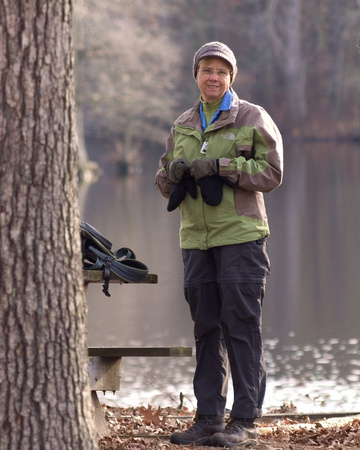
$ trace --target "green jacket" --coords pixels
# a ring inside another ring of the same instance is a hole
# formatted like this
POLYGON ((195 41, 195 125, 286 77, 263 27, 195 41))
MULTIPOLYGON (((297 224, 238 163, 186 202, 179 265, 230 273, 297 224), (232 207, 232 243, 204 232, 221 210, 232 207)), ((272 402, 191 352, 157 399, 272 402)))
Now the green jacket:
POLYGON ((200 100, 190 109, 182 114, 175 122, 168 137, 165 153, 161 157, 156 177, 156 186, 164 197, 168 198, 174 185, 168 178, 164 166, 169 161, 176 158, 186 158, 190 163, 196 159, 206 157, 219 159, 219 176, 228 178, 234 185, 234 189, 224 184, 223 191, 223 200, 219 206, 209 206, 203 202, 199 188, 197 198, 193 199, 188 193, 179 207, 181 216, 180 239, 180 247, 186 249, 207 249, 213 247, 248 242, 266 237, 270 234, 263 195, 277 188, 282 183, 283 159, 282 139, 278 129, 273 121, 263 108, 239 99, 234 92, 233 106, 227 111, 222 111, 220 117, 203 132, 199 112, 200 100), (207 142, 206 156, 199 152, 205 140, 207 142))

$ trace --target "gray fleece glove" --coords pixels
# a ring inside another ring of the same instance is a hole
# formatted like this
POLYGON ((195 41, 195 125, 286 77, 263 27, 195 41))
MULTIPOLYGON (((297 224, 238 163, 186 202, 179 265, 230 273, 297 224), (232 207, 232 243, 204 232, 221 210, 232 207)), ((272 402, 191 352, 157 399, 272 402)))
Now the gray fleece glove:
POLYGON ((185 159, 174 159, 166 164, 165 167, 168 177, 173 183, 179 183, 183 178, 183 177, 189 173, 189 166, 190 168, 189 162, 185 159))
POLYGON ((211 176, 219 174, 219 159, 209 158, 204 157, 206 158, 197 159, 192 162, 190 166, 190 175, 197 180, 198 180, 206 176, 211 176))

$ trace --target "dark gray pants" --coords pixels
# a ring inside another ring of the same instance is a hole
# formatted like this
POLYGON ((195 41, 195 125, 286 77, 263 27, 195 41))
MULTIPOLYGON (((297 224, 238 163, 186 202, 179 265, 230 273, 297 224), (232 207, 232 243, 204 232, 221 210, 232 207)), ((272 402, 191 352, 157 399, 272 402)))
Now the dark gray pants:
POLYGON ((269 269, 269 261, 266 251, 266 239, 262 239, 253 242, 212 248, 208 250, 187 249, 183 250, 184 271, 184 287, 185 297, 190 307, 191 315, 194 322, 194 333, 196 345, 196 369, 194 377, 194 391, 197 401, 197 415, 223 415, 225 410, 230 365, 234 391, 234 401, 231 412, 231 417, 244 418, 253 418, 260 417, 265 393, 266 377, 263 356, 261 328, 262 305, 264 296, 266 275, 269 269))

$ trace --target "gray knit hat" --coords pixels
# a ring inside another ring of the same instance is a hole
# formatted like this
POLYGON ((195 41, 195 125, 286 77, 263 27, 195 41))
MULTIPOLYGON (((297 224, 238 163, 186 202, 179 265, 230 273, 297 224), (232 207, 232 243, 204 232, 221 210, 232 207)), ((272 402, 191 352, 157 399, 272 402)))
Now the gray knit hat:
POLYGON ((230 65, 232 69, 231 82, 233 82, 236 76, 237 70, 237 66, 236 59, 233 52, 229 47, 222 43, 214 41, 216 42, 209 42, 204 45, 195 53, 193 61, 193 75, 195 79, 196 77, 200 60, 204 58, 211 57, 218 57, 226 61, 230 65))

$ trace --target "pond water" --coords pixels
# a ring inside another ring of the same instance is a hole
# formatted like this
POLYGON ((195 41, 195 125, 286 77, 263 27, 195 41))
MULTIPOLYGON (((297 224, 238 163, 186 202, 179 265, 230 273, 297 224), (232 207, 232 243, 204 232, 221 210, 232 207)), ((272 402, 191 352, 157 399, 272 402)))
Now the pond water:
MULTIPOLYGON (((271 275, 268 279, 263 312, 263 333, 268 374, 268 386, 264 406, 264 413, 291 401, 300 412, 360 411, 360 337, 359 333, 360 303, 359 239, 360 233, 360 145, 345 143, 290 143, 285 143, 285 174, 282 186, 265 197, 270 224, 269 253, 271 261, 271 275)), ((117 248, 125 246, 134 250, 138 259, 148 265, 150 272, 159 274, 158 285, 110 285, 111 298, 102 295, 100 284, 90 286, 87 292, 89 345, 122 346, 140 345, 149 346, 193 346, 192 325, 182 290, 182 263, 178 237, 179 211, 166 212, 167 201, 155 190, 154 179, 158 157, 148 156, 144 173, 120 179, 110 175, 104 176, 81 192, 81 219, 98 228, 117 248)), ((195 406, 192 390, 192 378, 195 362, 193 358, 123 358, 121 390, 115 395, 108 393, 101 400, 120 406, 158 405, 177 406, 180 392, 185 395, 185 406, 195 406)), ((229 408, 233 395, 229 392, 229 408)))

